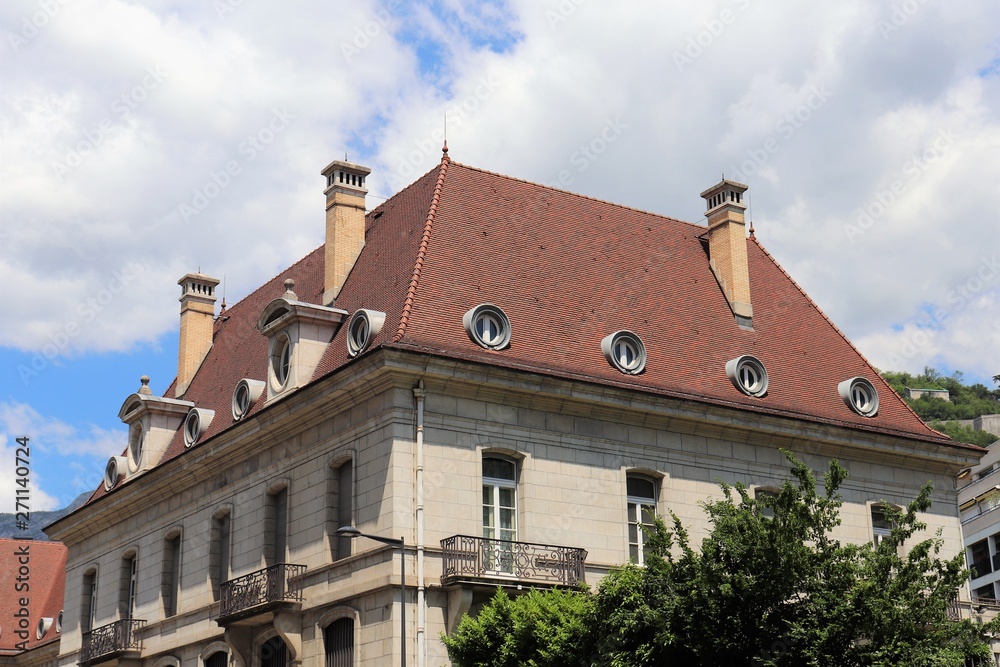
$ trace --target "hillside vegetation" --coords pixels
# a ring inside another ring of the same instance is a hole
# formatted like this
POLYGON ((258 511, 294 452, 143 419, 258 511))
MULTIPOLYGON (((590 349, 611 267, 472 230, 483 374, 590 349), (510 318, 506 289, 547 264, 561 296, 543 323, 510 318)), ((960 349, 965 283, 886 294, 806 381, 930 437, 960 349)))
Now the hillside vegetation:
MULTIPOLYGON (((983 431, 977 431, 954 420, 969 420, 984 415, 1000 413, 1000 389, 992 389, 981 383, 963 385, 963 374, 958 371, 946 377, 934 369, 927 367, 922 374, 914 375, 904 372, 885 371, 882 376, 919 416, 933 428, 948 435, 957 441, 986 446, 996 441, 999 436, 983 431), (907 399, 905 387, 916 389, 948 389, 951 401, 925 395, 917 399, 907 399)), ((992 378, 1000 386, 1000 375, 992 378)))

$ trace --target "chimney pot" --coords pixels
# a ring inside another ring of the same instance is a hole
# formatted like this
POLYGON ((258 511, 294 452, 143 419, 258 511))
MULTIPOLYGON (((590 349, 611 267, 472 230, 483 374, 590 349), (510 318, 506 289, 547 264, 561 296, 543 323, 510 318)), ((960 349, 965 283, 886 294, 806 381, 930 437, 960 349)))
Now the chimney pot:
POLYGON ((717 184, 701 193, 707 204, 706 216, 708 220, 709 259, 711 268, 739 325, 748 328, 752 327, 752 310, 746 241, 745 216, 746 206, 742 198, 749 186, 730 180, 724 179, 717 184))
POLYGON ((214 323, 215 288, 221 280, 198 273, 188 273, 177 282, 182 287, 178 363, 178 371, 175 392, 175 397, 179 398, 184 394, 195 374, 212 346, 214 323))
POLYGON ((326 178, 326 221, 325 266, 323 305, 328 306, 333 304, 365 244, 365 179, 371 172, 370 168, 345 161, 336 160, 327 165, 321 172, 326 178))

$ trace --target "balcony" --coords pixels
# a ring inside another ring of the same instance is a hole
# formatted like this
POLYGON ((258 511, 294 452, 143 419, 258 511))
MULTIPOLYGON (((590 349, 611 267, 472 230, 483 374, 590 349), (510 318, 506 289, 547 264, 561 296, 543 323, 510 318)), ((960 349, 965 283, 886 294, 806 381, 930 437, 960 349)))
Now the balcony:
POLYGON ((83 634, 80 665, 85 666, 113 660, 125 656, 138 658, 142 648, 142 643, 138 633, 146 624, 146 620, 130 619, 123 619, 94 629, 83 634))
POLYGON ((584 581, 587 551, 577 548, 458 535, 441 540, 443 552, 442 585, 463 582, 498 584, 524 583, 574 586, 584 581))
POLYGON ((225 627, 238 621, 245 620, 283 610, 298 608, 303 598, 300 578, 305 572, 307 566, 294 564, 279 563, 270 567, 222 583, 220 589, 220 609, 216 621, 220 626, 225 627))

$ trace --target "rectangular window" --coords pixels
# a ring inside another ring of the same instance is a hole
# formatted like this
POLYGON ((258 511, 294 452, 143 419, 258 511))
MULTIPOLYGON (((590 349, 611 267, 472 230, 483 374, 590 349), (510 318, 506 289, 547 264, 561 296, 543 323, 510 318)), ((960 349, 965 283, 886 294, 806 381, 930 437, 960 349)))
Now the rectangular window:
POLYGON ((96 572, 89 572, 84 575, 82 589, 81 626, 81 632, 88 632, 94 628, 96 616, 97 602, 97 576, 96 572))
POLYGON ((500 458, 483 458, 483 476, 482 499, 484 566, 486 570, 514 575, 514 542, 517 538, 516 466, 512 461, 500 458))
POLYGON ((354 667, 354 621, 350 618, 341 618, 330 624, 324 631, 325 649, 325 667, 354 667))
POLYGON ((161 580, 161 592, 164 603, 164 616, 169 617, 176 615, 178 608, 178 600, 180 592, 181 558, 181 537, 179 534, 166 539, 164 543, 163 566, 161 580))
POLYGON ((988 541, 984 539, 972 545, 968 548, 967 557, 969 562, 969 566, 974 570, 973 578, 982 577, 992 572, 991 561, 989 551, 988 541))
POLYGON ((759 508, 761 516, 772 519, 774 515, 773 504, 780 494, 780 490, 772 488, 763 488, 759 487, 754 490, 754 499, 760 502, 759 508), (764 504, 773 505, 768 507, 764 504))
POLYGON ((137 581, 137 557, 133 554, 122 560, 120 582, 119 615, 120 619, 129 619, 134 618, 137 581))
POLYGON ((871 515, 873 534, 873 545, 878 546, 882 540, 890 536, 892 527, 891 523, 886 514, 885 507, 880 505, 871 505, 871 515))
POLYGON ((230 548, 230 516, 228 512, 212 518, 210 562, 210 576, 214 599, 219 601, 221 583, 228 580, 229 576, 230 548))
POLYGON ((286 552, 287 529, 286 525, 287 517, 287 488, 282 488, 267 496, 265 519, 265 562, 268 567, 285 562, 286 552))
POLYGON ((637 475, 628 475, 626 480, 627 484, 627 497, 629 558, 632 562, 640 565, 644 564, 648 533, 654 526, 654 521, 656 514, 656 483, 648 477, 637 475))
MULTIPOLYGON (((334 533, 340 527, 353 525, 353 484, 352 461, 348 461, 337 468, 332 479, 333 494, 331 511, 334 517, 334 525, 332 529, 334 533)), ((352 539, 345 537, 339 537, 333 536, 334 560, 350 556, 352 552, 352 539)))

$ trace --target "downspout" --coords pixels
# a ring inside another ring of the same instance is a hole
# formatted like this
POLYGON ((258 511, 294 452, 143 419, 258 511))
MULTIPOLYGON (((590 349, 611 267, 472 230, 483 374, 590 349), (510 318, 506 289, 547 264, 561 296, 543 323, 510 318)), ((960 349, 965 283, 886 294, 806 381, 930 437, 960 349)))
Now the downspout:
POLYGON ((413 390, 416 401, 416 476, 415 487, 416 499, 415 508, 416 512, 417 586, 417 667, 424 667, 426 660, 425 646, 426 618, 424 563, 424 505, 423 472, 424 464, 423 439, 425 390, 422 378, 413 390))

